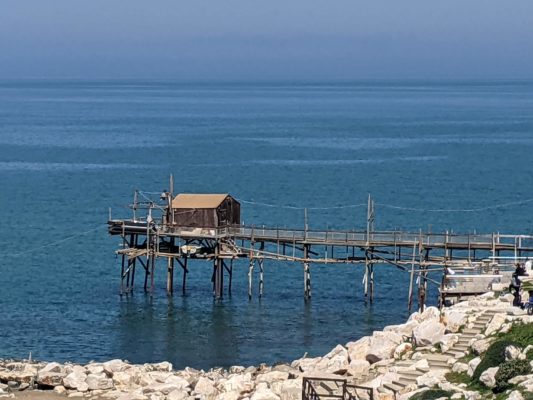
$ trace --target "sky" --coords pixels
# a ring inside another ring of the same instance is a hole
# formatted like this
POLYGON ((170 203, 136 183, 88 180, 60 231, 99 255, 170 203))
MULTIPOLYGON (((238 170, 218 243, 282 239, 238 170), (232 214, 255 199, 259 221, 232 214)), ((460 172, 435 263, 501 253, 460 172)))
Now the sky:
POLYGON ((0 0, 0 78, 129 78, 197 80, 208 79, 462 79, 533 79, 533 0, 449 0, 443 1, 421 0, 262 0, 27 0, 0 0))

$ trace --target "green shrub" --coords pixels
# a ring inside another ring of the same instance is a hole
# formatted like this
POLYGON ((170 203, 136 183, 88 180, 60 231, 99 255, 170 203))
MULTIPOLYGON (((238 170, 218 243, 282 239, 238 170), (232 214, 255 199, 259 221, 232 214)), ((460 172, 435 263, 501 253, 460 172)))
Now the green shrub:
POLYGON ((528 360, 510 360, 512 361, 505 362, 501 365, 495 376, 496 384, 494 391, 497 392, 501 392, 505 390, 511 386, 508 381, 516 376, 529 374, 531 372, 531 368, 530 364, 528 360))
POLYGON ((475 370, 472 379, 479 382, 479 378, 482 373, 489 368, 496 367, 500 365, 505 362, 505 349, 507 346, 514 345, 516 346, 518 344, 510 340, 505 339, 499 340, 491 344, 487 350, 483 358, 475 370))
POLYGON ((438 399, 443 397, 450 398, 454 393, 455 392, 440 390, 442 389, 432 389, 425 391, 415 394, 412 398, 411 396, 410 400, 433 400, 438 399))

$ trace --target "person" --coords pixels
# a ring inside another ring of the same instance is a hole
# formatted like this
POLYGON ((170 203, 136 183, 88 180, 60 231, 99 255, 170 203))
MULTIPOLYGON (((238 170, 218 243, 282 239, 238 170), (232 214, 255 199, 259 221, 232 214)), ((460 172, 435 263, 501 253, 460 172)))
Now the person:
POLYGON ((516 264, 516 268, 514 273, 512 275, 511 284, 510 282, 509 290, 514 297, 513 304, 513 306, 517 306, 518 307, 522 306, 522 303, 520 294, 521 282, 519 278, 519 276, 523 276, 523 272, 522 268, 520 264, 516 264))
POLYGON ((526 274, 531 275, 533 272, 533 263, 529 258, 526 258, 526 263, 524 265, 524 269, 526 270, 526 274))

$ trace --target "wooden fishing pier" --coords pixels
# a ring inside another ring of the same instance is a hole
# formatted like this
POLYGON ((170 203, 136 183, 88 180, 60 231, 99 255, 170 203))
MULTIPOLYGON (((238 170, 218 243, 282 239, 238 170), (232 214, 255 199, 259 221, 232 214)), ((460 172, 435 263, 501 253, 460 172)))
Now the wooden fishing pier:
POLYGON ((372 302, 374 298, 374 275, 376 265, 389 265, 409 274, 408 306, 411 310, 415 291, 420 307, 424 305, 428 283, 439 286, 441 303, 456 298, 483 293, 497 285, 504 287, 508 284, 515 263, 533 255, 533 236, 527 235, 435 233, 422 232, 380 231, 374 229, 374 201, 368 196, 366 229, 362 231, 312 230, 308 228, 306 211, 302 229, 293 229, 246 226, 240 223, 240 203, 228 194, 181 194, 174 196, 171 190, 162 193, 157 202, 136 190, 131 206, 132 216, 126 219, 112 219, 110 210, 108 232, 122 239, 121 248, 116 252, 121 258, 121 295, 133 292, 137 269, 144 273, 143 289, 152 295, 154 289, 154 278, 157 258, 166 259, 167 294, 172 295, 175 290, 176 265, 181 269, 181 291, 185 293, 190 260, 203 260, 213 264, 212 281, 214 298, 221 299, 225 293, 231 293, 234 262, 246 260, 248 267, 248 296, 252 299, 254 271, 258 271, 258 297, 263 295, 265 262, 271 260, 302 264, 304 300, 311 299, 311 264, 357 264, 364 268, 363 289, 365 298, 372 302))

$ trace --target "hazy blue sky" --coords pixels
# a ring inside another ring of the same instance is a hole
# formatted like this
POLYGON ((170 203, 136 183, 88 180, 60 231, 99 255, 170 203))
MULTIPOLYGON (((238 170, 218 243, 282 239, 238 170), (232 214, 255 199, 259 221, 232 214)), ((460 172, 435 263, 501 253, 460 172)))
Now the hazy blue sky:
POLYGON ((341 79, 374 78, 533 78, 533 0, 416 0, 412 1, 300 0, 190 0, 0 0, 0 77, 51 77, 64 78, 87 77, 128 77, 189 79, 218 78, 233 79, 246 78, 337 78, 341 79))

